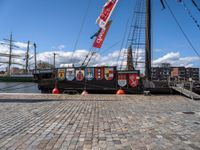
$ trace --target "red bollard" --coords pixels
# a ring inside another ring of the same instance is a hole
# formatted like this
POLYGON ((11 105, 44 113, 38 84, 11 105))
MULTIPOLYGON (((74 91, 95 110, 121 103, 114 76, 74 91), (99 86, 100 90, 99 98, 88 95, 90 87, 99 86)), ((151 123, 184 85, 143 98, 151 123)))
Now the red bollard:
POLYGON ((52 91, 52 94, 59 94, 60 93, 58 88, 57 87, 57 80, 55 83, 55 87, 52 91))
POLYGON ((124 95, 125 94, 124 90, 120 89, 116 92, 116 95, 124 95))

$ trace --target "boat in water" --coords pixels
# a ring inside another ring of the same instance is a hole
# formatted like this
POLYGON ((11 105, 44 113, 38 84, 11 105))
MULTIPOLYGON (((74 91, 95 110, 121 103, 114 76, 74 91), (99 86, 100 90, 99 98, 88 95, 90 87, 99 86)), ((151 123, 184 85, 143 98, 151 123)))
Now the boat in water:
MULTIPOLYGON (((172 93, 170 86, 167 81, 163 83, 159 82, 160 83, 153 82, 151 78, 151 72, 152 64, 151 60, 152 50, 151 30, 152 0, 136 0, 135 8, 133 12, 133 18, 129 30, 129 35, 127 41, 127 52, 119 52, 119 60, 121 60, 121 64, 124 62, 124 57, 126 57, 126 66, 122 68, 122 65, 117 66, 90 66, 88 65, 92 58, 96 54, 95 49, 101 47, 108 31, 112 29, 111 25, 112 23, 111 17, 114 10, 117 7, 119 0, 107 0, 100 15, 97 19, 97 23, 99 27, 99 29, 92 38, 96 37, 92 46, 94 50, 87 55, 82 65, 74 67, 75 66, 65 66, 58 68, 37 70, 34 74, 34 80, 38 85, 39 90, 43 93, 51 93, 55 86, 59 89, 61 93, 72 93, 70 94, 80 93, 86 89, 89 93, 116 93, 117 90, 121 89, 128 93, 132 94, 137 93, 143 93, 144 90, 150 91, 153 93, 172 93), (137 57, 138 51, 143 48, 145 55, 144 60, 140 62, 137 57), (143 72, 138 68, 138 63, 143 63, 144 67, 145 68, 143 72), (141 38, 141 33, 145 37, 141 38), (123 56, 122 60, 120 58, 123 56)), ((166 1, 160 0, 161 5, 164 9, 166 1)), ((178 3, 182 1, 178 1, 178 3)))

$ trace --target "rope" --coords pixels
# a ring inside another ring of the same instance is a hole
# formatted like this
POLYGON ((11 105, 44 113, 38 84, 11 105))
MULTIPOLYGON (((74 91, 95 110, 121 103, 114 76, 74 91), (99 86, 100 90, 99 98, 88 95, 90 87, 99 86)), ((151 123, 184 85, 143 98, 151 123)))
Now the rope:
POLYGON ((116 42, 108 48, 104 50, 104 51, 100 53, 102 55, 107 52, 109 51, 114 47, 120 43, 120 41, 116 42))
POLYGON ((88 52, 88 53, 85 58, 81 65, 81 66, 85 66, 84 65, 90 54, 93 49, 93 47, 91 47, 89 51, 88 52))
POLYGON ((181 31, 183 35, 193 50, 200 59, 200 56, 198 52, 195 48, 190 40, 184 31, 177 19, 173 12, 168 4, 166 0, 164 0, 173 18, 181 31))
MULTIPOLYGON (((140 41, 140 37, 138 40, 137 36, 141 36, 137 34, 140 34, 139 29, 140 26, 142 21, 142 17, 139 15, 143 15, 143 7, 142 7, 144 3, 144 0, 137 0, 135 6, 135 7, 132 18, 131 23, 130 29, 129 32, 128 39, 126 45, 126 47, 132 46, 134 44, 134 40, 135 42, 139 42, 140 41), (140 13, 142 14, 139 14, 140 13)), ((122 70, 123 62, 124 62, 127 51, 124 51, 123 56, 122 54, 122 59, 120 67, 120 70, 122 70)), ((139 48, 139 43, 138 46, 139 48)))
POLYGON ((182 5, 183 3, 184 8, 187 12, 193 21, 196 25, 200 32, 200 25, 197 20, 192 14, 191 12, 186 5, 184 1, 185 0, 182 0, 182 5))
POLYGON ((77 48, 78 43, 83 29, 86 19, 88 15, 89 10, 91 3, 92 0, 89 0, 88 3, 85 14, 84 15, 81 25, 77 38, 75 42, 75 45, 74 46, 72 55, 71 60, 71 62, 74 56, 75 51, 77 48))
MULTIPOLYGON (((135 70, 138 64, 138 58, 140 45, 138 44, 135 49, 135 56, 134 54, 135 62, 135 68, 134 66, 135 70)), ((137 38, 139 40, 135 43, 140 43, 141 41, 141 37, 142 29, 141 28, 137 30, 139 30, 138 33, 137 37, 138 36, 137 38)), ((140 23, 139 21, 140 25, 138 26, 142 27, 142 16, 140 19, 140 23)), ((143 8, 144 6, 145 5, 141 6, 141 9, 143 11, 142 9, 145 9, 143 8)), ((143 2, 142 4, 144 4, 143 2)))
POLYGON ((126 36, 127 34, 129 22, 129 20, 128 18, 126 25, 126 26, 123 37, 120 48, 119 54, 117 60, 117 68, 119 64, 119 61, 122 50, 126 36))
MULTIPOLYGON (((86 66, 88 66, 88 65, 90 62, 92 58, 96 53, 100 53, 101 48, 99 48, 99 49, 92 52, 92 54, 91 51, 89 52, 90 54, 91 52, 91 56, 88 61, 86 66)), ((114 18, 110 20, 112 20, 113 23, 115 19, 116 19, 117 15, 117 13, 115 13, 119 10, 117 6, 116 8, 116 12, 115 10, 113 13, 113 17, 111 18, 114 18)), ((86 55, 86 57, 87 57, 87 56, 86 55)), ((95 56, 95 58, 96 58, 96 57, 95 56)), ((89 54, 88 54, 88 55, 89 55, 89 54)))
POLYGON ((193 5, 197 8, 198 11, 200 11, 200 8, 195 1, 196 0, 192 0, 193 5))
MULTIPOLYGON (((103 54, 109 51, 114 47, 120 43, 120 41, 119 41, 115 43, 108 48, 102 52, 98 54, 104 55, 103 54)), ((97 55, 93 58, 96 59, 97 55)), ((95 52, 95 54, 96 54, 96 53, 95 52)))

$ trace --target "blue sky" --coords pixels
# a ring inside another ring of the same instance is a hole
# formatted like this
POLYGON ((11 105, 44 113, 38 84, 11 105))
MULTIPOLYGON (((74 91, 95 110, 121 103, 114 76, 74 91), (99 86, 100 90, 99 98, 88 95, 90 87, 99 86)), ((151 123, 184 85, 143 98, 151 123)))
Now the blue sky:
MULTIPOLYGON (((74 50, 74 46, 89 0, 0 0, 0 18, 1 22, 0 33, 0 40, 9 37, 10 32, 13 32, 14 39, 19 42, 25 42, 29 40, 36 43, 38 46, 38 53, 48 52, 57 50, 70 51, 74 50)), ((153 0, 153 18, 152 22, 153 40, 152 46, 153 50, 153 58, 154 60, 162 58, 168 54, 176 55, 177 59, 190 57, 190 59, 197 57, 192 49, 184 38, 178 27, 170 14, 168 9, 162 11, 159 0, 153 0)), ((127 21, 130 17, 134 7, 134 0, 120 0, 119 4, 114 12, 115 18, 102 48, 102 51, 106 49, 115 43, 121 40, 123 36, 127 21)), ((91 0, 91 3, 88 14, 77 46, 77 50, 88 50, 91 46, 92 42, 89 37, 99 29, 95 22, 106 0, 91 0)), ((200 32, 180 3, 179 5, 176 0, 167 0, 170 6, 173 10, 184 30, 192 42, 195 48, 200 52, 200 32)), ((191 10, 193 14, 200 23, 200 13, 194 8, 189 0, 185 0, 187 5, 191 10)), ((103 54, 106 55, 113 51, 113 52, 120 49, 120 44, 117 44, 111 51, 103 54)), ((199 60, 191 63, 197 67, 199 64, 199 60)))

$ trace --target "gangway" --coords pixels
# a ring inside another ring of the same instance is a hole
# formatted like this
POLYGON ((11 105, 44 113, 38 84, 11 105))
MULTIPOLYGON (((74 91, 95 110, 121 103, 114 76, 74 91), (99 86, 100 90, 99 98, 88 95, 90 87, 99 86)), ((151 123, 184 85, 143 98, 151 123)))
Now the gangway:
POLYGON ((172 86, 171 88, 176 91, 186 96, 187 97, 188 97, 194 100, 200 100, 200 95, 197 94, 189 90, 184 88, 185 87, 176 86, 178 87, 172 86))

